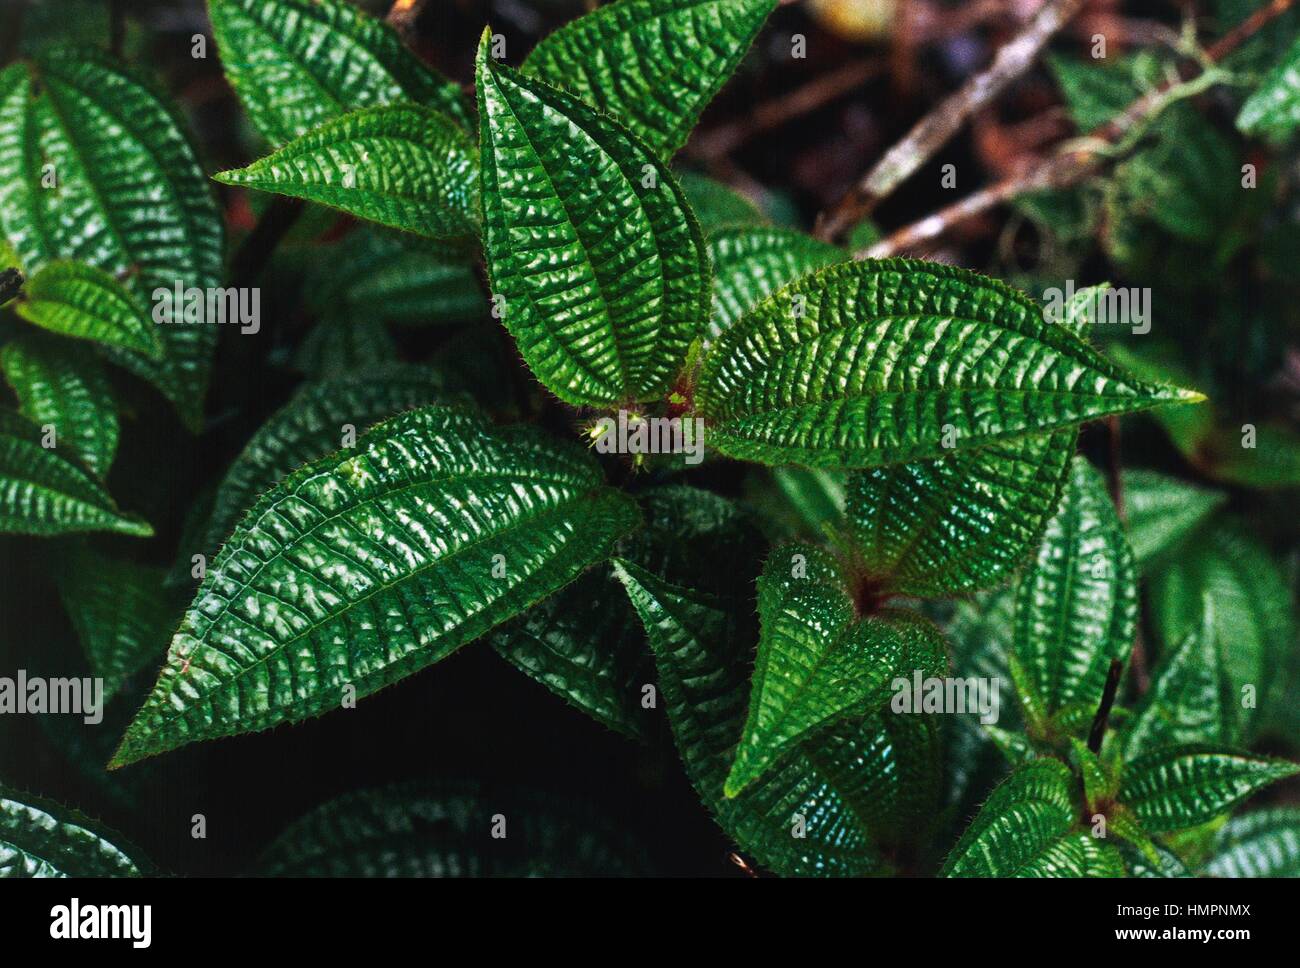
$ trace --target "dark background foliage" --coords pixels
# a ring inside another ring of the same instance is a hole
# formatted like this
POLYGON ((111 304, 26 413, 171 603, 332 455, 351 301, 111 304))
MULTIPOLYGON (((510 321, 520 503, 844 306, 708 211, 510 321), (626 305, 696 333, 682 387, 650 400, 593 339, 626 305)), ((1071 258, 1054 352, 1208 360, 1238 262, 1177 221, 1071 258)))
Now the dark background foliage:
MULTIPOLYGON (((199 745, 109 775, 101 770, 113 742, 153 681, 153 667, 136 677, 97 729, 67 717, 6 717, 0 725, 0 775, 13 785, 80 807, 131 838, 163 868, 185 874, 240 874, 287 823, 327 799, 357 788, 410 778, 475 778, 489 794, 527 786, 593 805, 641 843, 661 873, 739 876, 728 845, 684 777, 660 710, 653 742, 640 746, 603 728, 509 666, 488 648, 466 648, 442 664, 343 711, 292 727, 199 745), (207 816, 207 839, 190 838, 190 817, 207 816)), ((735 78, 711 106, 677 163, 711 174, 756 197, 775 221, 808 228, 890 144, 1012 35, 1028 2, 957 4, 899 0, 893 25, 867 39, 838 33, 807 3, 780 7, 735 78), (809 58, 790 61, 790 34, 808 36, 809 58)), ((1080 281, 1153 286, 1157 331, 1177 333, 1184 367, 1216 388, 1213 398, 1224 423, 1293 421, 1300 412, 1300 350, 1296 342, 1299 235, 1284 206, 1295 205, 1293 153, 1290 168, 1274 160, 1268 188, 1277 210, 1245 223, 1228 215, 1218 233, 1249 232, 1233 256, 1215 262, 1214 247, 1174 244, 1151 228, 1147 255, 1120 265, 1095 246, 1073 270, 1080 281)), ((207 407, 209 428, 197 439, 182 429, 171 409, 141 382, 117 377, 126 426, 108 489, 155 525, 157 539, 96 538, 99 549, 170 568, 188 513, 266 417, 285 401, 301 379, 285 363, 314 320, 303 291, 304 278, 352 223, 313 209, 296 222, 269 264, 235 262, 236 284, 249 284, 261 268, 263 327, 257 337, 222 336, 207 407)), ((187 112, 208 172, 243 165, 260 153, 215 56, 190 58, 190 36, 208 29, 199 0, 3 2, 0 14, 0 60, 55 37, 110 44, 118 11, 130 59, 153 67, 187 112)), ((1016 84, 874 213, 884 229, 909 223, 955 199, 938 184, 941 165, 956 164, 960 194, 1008 173, 1072 133, 1051 74, 1040 66, 1016 84)), ((44 563, 58 557, 29 538, 0 537, 0 668, 62 675, 85 664, 44 563)), ((476 42, 485 21, 509 30, 514 64, 534 41, 585 9, 580 0, 444 0, 427 5, 413 42, 420 56, 453 78, 469 79, 476 42)), ((1250 9, 1246 0, 1188 4, 1095 0, 1052 47, 1061 54, 1083 57, 1090 34, 1104 30, 1118 48, 1162 46, 1190 9, 1209 38, 1250 9)), ((1027 284, 1044 278, 1051 227, 1004 208, 964 224, 926 254, 1027 284)), ((508 364, 515 353, 502 330, 480 319, 458 327, 403 329, 396 333, 403 356, 460 358, 471 339, 508 364)), ((1300 526, 1291 491, 1262 492, 1229 485, 1232 509, 1247 517, 1280 560, 1292 554, 1300 526)), ((1123 462, 1204 480, 1151 419, 1124 421, 1123 462)), ((531 386, 500 386, 504 404, 569 434, 575 419, 531 386)), ((219 196, 237 249, 272 197, 222 188, 219 196)), ((1217 92, 1196 102, 1242 156, 1268 167, 1270 159, 1233 132, 1231 105, 1217 92)), ((741 465, 717 462, 691 475, 690 482, 736 497, 745 492, 741 465)), ((1088 428, 1082 446, 1103 464, 1113 443, 1099 428, 1088 428)), ((654 473, 626 481, 635 490, 656 482, 654 473)), ((1276 32, 1294 36, 1294 16, 1276 32)))

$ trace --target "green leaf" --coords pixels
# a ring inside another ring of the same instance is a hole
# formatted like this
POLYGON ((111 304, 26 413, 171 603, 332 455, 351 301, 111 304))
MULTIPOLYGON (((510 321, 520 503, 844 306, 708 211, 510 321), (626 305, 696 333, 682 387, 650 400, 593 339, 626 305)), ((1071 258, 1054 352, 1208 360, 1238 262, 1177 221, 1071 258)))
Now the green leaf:
POLYGON ((1081 61, 1050 54, 1045 61, 1063 94, 1070 117, 1080 132, 1088 132, 1107 122, 1117 115, 1143 92, 1142 75, 1145 66, 1138 58, 1122 58, 1115 62, 1100 64, 1094 61, 1081 61))
POLYGON ((767 523, 769 531, 781 538, 792 537, 821 539, 841 526, 845 505, 845 487, 847 476, 842 472, 789 467, 775 468, 753 468, 747 484, 747 497, 767 523))
POLYGON ((370 317, 380 322, 417 325, 470 319, 482 315, 488 303, 471 266, 455 262, 431 244, 407 234, 360 227, 313 265, 304 287, 304 297, 318 315, 335 315, 354 322, 370 317))
POLYGON ((476 229, 478 168, 474 143, 452 119, 436 111, 409 103, 358 110, 326 123, 245 168, 215 174, 218 182, 288 195, 331 206, 363 219, 431 238, 454 238, 473 234, 476 229))
POLYGON ((331 313, 319 321, 304 337, 292 359, 293 368, 315 381, 333 381, 361 371, 374 370, 396 364, 399 349, 380 316, 366 313, 349 317, 339 313, 331 313))
POLYGON ((1151 613, 1162 642, 1171 647, 1201 625, 1205 595, 1211 599, 1217 640, 1223 644, 1223 667, 1231 684, 1233 703, 1247 718, 1245 738, 1252 737, 1262 718, 1276 710, 1287 684, 1287 661, 1295 641, 1291 594, 1286 581, 1266 549, 1242 525, 1231 520, 1218 520, 1195 532, 1181 551, 1151 578, 1151 613))
POLYGON ((1216 877, 1239 878, 1268 877, 1300 877, 1300 807, 1276 807, 1247 813, 1232 819, 1222 828, 1215 843, 1214 852, 1206 867, 1206 873, 1216 877))
POLYGON ((859 468, 945 456, 1038 431, 1059 429, 1104 415, 1142 409, 1161 402, 1200 399, 1197 394, 1135 380, 1062 327, 1044 320, 1043 311, 1022 293, 965 270, 911 260, 881 260, 834 266, 798 280, 763 302, 720 336, 704 361, 694 401, 709 425, 712 446, 733 457, 773 464, 859 468))
POLYGON ((1246 134, 1263 136, 1274 142, 1281 142, 1291 134, 1300 123, 1300 37, 1278 63, 1270 70, 1244 104, 1236 120, 1237 128, 1246 134))
POLYGON ((376 423, 406 410, 453 399, 445 390, 443 377, 436 371, 418 366, 392 365, 356 372, 347 377, 304 386, 254 433, 219 483, 211 514, 200 547, 189 549, 185 557, 197 552, 212 556, 230 534, 239 518, 263 493, 298 468, 344 448, 345 437, 358 438, 376 423))
POLYGON ((939 876, 954 877, 1076 877, 1119 876, 1123 866, 1113 848, 1082 831, 1076 831, 1075 781, 1066 764, 1051 758, 1040 758, 1018 768, 994 790, 947 859, 939 876))
POLYGON ((867 570, 898 595, 936 596, 993 586, 1012 572, 1032 550, 1057 506, 1069 475, 1076 435, 1071 429, 992 444, 980 450, 937 461, 896 465, 854 473, 848 486, 848 512, 855 540, 867 570))
POLYGON ((724 796, 723 787, 743 725, 746 701, 745 657, 752 644, 752 627, 746 605, 668 584, 630 563, 617 562, 615 568, 643 622, 656 660, 660 688, 678 749, 691 782, 729 836, 762 865, 787 876, 829 875, 852 876, 879 872, 881 864, 869 824, 896 823, 903 817, 927 816, 917 799, 933 789, 938 770, 931 718, 879 715, 829 730, 814 743, 799 747, 774 770, 733 799, 724 796), (914 735, 903 743, 889 730, 920 730, 931 742, 914 735), (803 837, 794 836, 801 821, 803 837))
POLYGON ((14 307, 19 315, 36 325, 60 335, 94 341, 143 354, 153 359, 162 359, 164 348, 159 332, 134 295, 105 272, 89 264, 61 260, 48 263, 27 282, 23 299, 14 307))
POLYGON ((702 236, 681 192, 664 163, 625 129, 563 92, 492 62, 485 33, 477 68, 483 180, 484 245, 491 284, 503 320, 535 375, 562 400, 577 405, 598 405, 653 398, 663 393, 681 368, 691 342, 703 327, 708 295, 707 261, 702 236))
POLYGON ((1205 745, 1190 745, 1156 750, 1126 765, 1119 799, 1132 810, 1149 833, 1166 833, 1203 824, 1226 812, 1265 786, 1300 772, 1300 767, 1287 761, 1256 756, 1224 747, 1205 745))
POLYGON ((387 26, 343 0, 209 0, 209 10, 223 68, 255 126, 272 145, 279 146, 348 111, 408 100, 444 111, 467 128, 472 126, 471 114, 457 85, 427 68, 387 26))
POLYGON ((43 52, 33 65, 13 65, 0 76, 0 224, 27 272, 35 274, 57 259, 86 262, 120 281, 142 306, 151 303, 164 349, 161 361, 118 349, 110 350, 111 359, 159 387, 190 430, 199 430, 217 326, 184 324, 180 307, 154 297, 177 287, 213 290, 220 287, 224 244, 223 221, 177 110, 150 85, 100 50, 57 48, 43 52), (42 187, 53 176, 55 188, 42 187))
POLYGON ((1114 798, 1118 790, 1117 779, 1103 764, 1098 756, 1079 740, 1071 738, 1070 744, 1072 755, 1083 781, 1084 805, 1090 810, 1097 810, 1103 807, 1114 798))
POLYGON ((1035 693, 1043 700, 1049 716, 1077 702, 1097 708, 1112 659, 1126 660, 1133 644, 1137 615, 1136 569, 1124 532, 1100 474, 1080 456, 1074 460, 1060 508, 1048 524, 1040 548, 1021 576, 1017 591, 1014 649, 1035 693))
POLYGON ((162 588, 166 570, 127 561, 109 559, 82 546, 60 562, 57 580, 60 596, 95 676, 103 679, 103 702, 108 703, 128 679, 150 663, 161 661, 181 613, 180 604, 162 588))
POLYGON ((350 685, 358 699, 430 665, 567 584, 610 553, 615 541, 639 522, 633 501, 603 486, 595 462, 577 446, 561 446, 530 428, 494 430, 475 414, 450 408, 433 407, 410 412, 373 427, 354 447, 301 468, 266 493, 243 518, 205 578, 177 633, 155 690, 125 736, 112 764, 119 766, 199 740, 253 731, 314 716, 340 706, 350 685))
POLYGON ((0 410, 0 532, 46 536, 97 531, 106 531, 141 537, 152 536, 152 528, 141 519, 121 512, 98 482, 78 464, 63 457, 57 450, 43 445, 49 438, 40 428, 13 411, 0 410))
POLYGON ((789 229, 760 226, 726 228, 709 235, 708 250, 713 267, 713 310, 709 328, 710 337, 715 337, 735 323, 749 309, 784 285, 814 270, 845 261, 848 255, 844 250, 789 229))
POLYGON ((0 788, 0 878, 93 877, 141 877, 143 865, 122 848, 114 845, 100 833, 79 813, 0 788))
POLYGON ((896 677, 910 681, 914 670, 926 678, 946 675, 948 662, 942 635, 927 619, 901 609, 887 608, 859 619, 844 577, 834 574, 837 565, 816 563, 817 548, 791 544, 772 553, 759 580, 760 636, 747 720, 723 793, 732 798, 769 770, 780 756, 824 727, 846 718, 858 718, 888 703, 896 677), (808 577, 792 577, 792 561, 801 555, 813 563, 808 577))
POLYGON ((1155 863, 1141 851, 1129 844, 1120 844, 1119 848, 1124 860, 1130 877, 1151 879, 1170 878, 1189 878, 1194 876, 1187 866, 1175 853, 1159 844, 1153 844, 1156 859, 1155 863))
POLYGON ((350 793, 316 808, 289 826, 264 853, 257 867, 259 875, 281 877, 525 877, 645 875, 648 866, 643 854, 619 828, 584 804, 528 792, 483 790, 476 784, 411 782, 350 793), (505 837, 493 837, 498 816, 505 819, 505 837))
POLYGON ((117 410, 112 388, 99 360, 82 346, 44 337, 24 337, 7 344, 0 351, 0 366, 19 399, 21 412, 39 426, 53 426, 58 445, 67 447, 85 467, 101 480, 106 477, 116 452, 119 431, 117 410))
POLYGON ((767 222, 766 217, 752 200, 724 183, 691 171, 679 171, 677 177, 690 206, 706 235, 721 229, 742 226, 761 226, 767 222))
MULTIPOLYGON (((617 580, 604 569, 596 569, 491 634, 494 649, 513 665, 604 725, 639 739, 648 736, 649 713, 642 705, 644 685, 653 681, 642 625, 617 580)), ((762 549, 760 539, 745 516, 723 497, 682 484, 651 488, 640 496, 647 526, 619 543, 617 554, 672 582, 718 593, 740 589, 749 592, 762 549), (715 562, 734 562, 733 568, 717 569, 715 562)))
POLYGON ((705 106, 731 76, 776 4, 776 0, 617 0, 576 19, 541 41, 526 59, 522 71, 570 91, 604 114, 618 118, 653 150, 666 158, 682 146, 705 106))
POLYGON ((1132 759, 1161 747, 1198 743, 1231 744, 1238 742, 1242 736, 1240 703, 1225 669, 1223 641, 1219 637, 1212 597, 1204 599, 1204 616, 1199 627, 1189 631, 1182 641, 1163 658, 1154 673, 1149 689, 1142 697, 1133 717, 1125 726, 1123 737, 1126 759, 1132 759))
POLYGON ((1145 470, 1131 470, 1121 473, 1129 541, 1141 572, 1148 571, 1152 563, 1179 547, 1183 539, 1215 510, 1225 503, 1226 495, 1221 492, 1209 491, 1176 478, 1145 470))

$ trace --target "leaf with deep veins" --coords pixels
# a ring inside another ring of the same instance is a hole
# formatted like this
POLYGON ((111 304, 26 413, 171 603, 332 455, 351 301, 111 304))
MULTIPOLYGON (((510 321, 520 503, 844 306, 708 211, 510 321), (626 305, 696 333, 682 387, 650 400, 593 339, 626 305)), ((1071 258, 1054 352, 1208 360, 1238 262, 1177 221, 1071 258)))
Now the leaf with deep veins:
POLYGON ((705 106, 730 77, 776 4, 776 0, 616 0, 566 24, 535 46, 522 67, 523 72, 570 91, 606 115, 617 117, 657 153, 669 157, 683 144, 705 106))
POLYGON ((29 322, 60 335, 94 341, 143 354, 153 359, 161 359, 165 350, 157 328, 133 294, 106 273, 86 263, 59 260, 49 263, 27 282, 23 298, 15 307, 15 311, 29 322))
POLYGON ((76 812, 24 795, 10 792, 0 786, 0 879, 13 878, 77 877, 82 878, 141 876, 143 864, 126 850, 112 843, 94 828, 93 824, 76 812))
POLYGON ((481 145, 484 247, 493 296, 502 319, 534 373, 556 396, 575 405, 598 405, 650 399, 662 395, 681 368, 691 341, 700 333, 708 307, 707 259, 700 230, 667 166, 629 131, 561 90, 496 64, 489 55, 490 36, 485 32, 477 66, 481 145))
POLYGON ((245 168, 214 175, 219 182, 294 196, 334 207, 364 219, 432 238, 457 238, 473 234, 478 216, 476 146, 449 116, 417 105, 390 105, 353 112, 326 123, 245 168))
POLYGON ((153 300, 156 290, 220 288, 224 223, 178 111, 150 83, 100 49, 56 48, 42 51, 32 64, 15 64, 0 74, 0 222, 25 271, 36 276, 56 259, 86 262, 117 280, 143 306, 153 305, 163 324, 152 327, 163 344, 160 360, 113 345, 108 351, 112 360, 159 387, 190 430, 199 430, 218 326, 183 322, 181 306, 153 300), (55 191, 44 185, 46 159, 57 159, 55 191))
POLYGON ((871 712, 888 702, 896 676, 910 680, 915 670, 927 678, 945 675, 948 664, 943 637, 927 619, 902 609, 884 608, 860 617, 846 578, 812 546, 788 545, 773 552, 759 580, 760 636, 747 721, 723 792, 732 798, 765 773, 785 751, 838 720, 871 712), (791 559, 798 554, 812 564, 806 577, 791 577, 791 559))
POLYGON ((1079 702, 1096 709, 1112 659, 1126 660, 1132 647, 1137 617, 1136 570, 1124 531, 1099 473, 1081 457, 1076 456, 1059 510, 1048 524, 1040 548, 1022 573, 1017 591, 1014 652, 1050 715, 1079 702))
POLYGON ((837 265, 798 279, 755 307, 720 337, 704 360, 695 395, 696 412, 708 421, 711 446, 733 457, 773 464, 859 468, 945 456, 1040 431, 1058 430, 1098 417, 1144 409, 1161 403, 1200 400, 1200 394, 1137 380, 1063 327, 1045 320, 1042 309, 1021 292, 968 271, 912 260, 881 260, 837 265))
POLYGON ((388 25, 343 0, 208 0, 213 31, 224 70, 254 125, 274 147, 285 143, 350 110, 410 100, 446 112, 469 129, 473 120, 458 86, 425 66, 388 25))
POLYGON ((119 766, 196 741, 253 731, 314 716, 340 706, 349 685, 358 699, 430 665, 575 579, 583 570, 607 556, 618 538, 636 526, 640 515, 631 499, 604 486, 594 461, 576 445, 562 445, 531 429, 493 429, 474 413, 431 406, 376 425, 351 448, 300 469, 269 490, 245 516, 210 569, 181 625, 153 693, 127 732, 111 765, 119 766))

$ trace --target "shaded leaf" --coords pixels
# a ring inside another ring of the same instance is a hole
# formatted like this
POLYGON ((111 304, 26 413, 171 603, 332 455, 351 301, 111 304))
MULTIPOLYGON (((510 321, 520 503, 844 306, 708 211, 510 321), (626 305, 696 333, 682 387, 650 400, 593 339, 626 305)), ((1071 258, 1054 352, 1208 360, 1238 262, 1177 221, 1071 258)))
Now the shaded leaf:
POLYGON ((1236 121, 1238 129, 1249 135, 1262 135, 1275 142, 1281 142, 1300 125, 1300 37, 1267 74, 1243 105, 1236 121))
POLYGON ((618 118, 653 150, 666 157, 682 146, 705 106, 730 77, 776 4, 775 0, 616 0, 568 23, 540 42, 529 55, 521 70, 553 85, 564 87, 606 115, 618 118))
POLYGON ((1246 710, 1245 737, 1252 737, 1262 718, 1275 711, 1287 684, 1287 658, 1294 644, 1294 621, 1290 592, 1280 571, 1258 539, 1233 520, 1217 520, 1196 532, 1179 553, 1151 578, 1151 613, 1162 642, 1171 647, 1200 626, 1206 595, 1211 599, 1217 640, 1223 644, 1223 666, 1235 697, 1233 708, 1246 710), (1253 708, 1242 705, 1247 698, 1253 700, 1253 708), (1259 710, 1251 715, 1248 708, 1259 710))
POLYGON ((488 790, 471 783, 430 783, 412 782, 350 793, 318 807, 289 826, 266 851, 259 862, 259 874, 278 877, 485 877, 642 875, 648 866, 643 854, 618 828, 588 806, 538 794, 488 790), (505 837, 492 837, 497 817, 505 818, 505 837))
POLYGON ((1128 470, 1121 473, 1129 541, 1140 570, 1145 572, 1154 561, 1179 546, 1182 539, 1226 501, 1226 494, 1207 490, 1173 477, 1147 470, 1128 470))
POLYGON ((209 571, 176 635, 155 690, 125 736, 112 764, 119 766, 199 740, 255 731, 321 714, 341 704, 350 685, 358 699, 430 665, 557 590, 610 553, 615 540, 639 523, 634 502, 603 486, 595 461, 575 446, 561 446, 531 428, 491 429, 479 416, 449 408, 433 407, 410 412, 375 426, 353 448, 300 468, 261 497, 244 517, 209 571))
POLYGON ((80 463, 101 480, 106 477, 116 452, 119 432, 117 409, 112 388, 99 360, 83 346, 41 337, 24 337, 7 344, 0 351, 0 366, 19 399, 21 412, 41 427, 53 426, 57 443, 72 452, 80 463))
POLYGON ((1213 599, 1207 596, 1204 603, 1204 615, 1200 626, 1189 631, 1182 641, 1165 655, 1155 670, 1149 689, 1141 698, 1133 717, 1125 726, 1123 737, 1126 758, 1132 759, 1161 747, 1198 743, 1213 744, 1233 744, 1241 739, 1241 705, 1225 669, 1224 648, 1214 614, 1213 599))
POLYGON ((1160 749, 1139 758, 1125 767, 1120 793, 1120 800, 1131 809, 1148 833, 1161 833, 1185 829, 1206 823, 1235 806, 1263 787, 1300 771, 1300 767, 1283 760, 1261 757, 1223 747, 1204 744, 1160 749))
POLYGON ((1276 807, 1247 813, 1229 820, 1219 833, 1214 846, 1214 853, 1206 866, 1206 873, 1216 877, 1240 878, 1249 877, 1300 877, 1300 807, 1276 807))
POLYGON ((944 456, 1039 431, 1059 429, 1107 414, 1142 409, 1165 401, 1199 399, 1197 394, 1135 380, 1062 327, 1048 322, 1030 298, 993 280, 946 266, 907 260, 881 260, 834 266, 802 278, 758 305, 719 338, 704 360, 694 402, 709 423, 712 446, 730 456, 774 464, 858 468, 944 456))
POLYGON ((213 177, 220 182, 307 199, 383 225, 434 238, 454 238, 473 234, 477 218, 477 168, 475 147, 463 130, 448 116, 418 105, 400 104, 359 110, 325 123, 247 167, 220 173, 213 177))
POLYGON ((756 204, 747 197, 724 183, 691 171, 680 171, 676 175, 692 210, 705 233, 712 233, 720 229, 736 226, 756 226, 765 224, 767 220, 756 204))
POLYGON ((489 36, 485 33, 477 68, 483 179, 484 245, 491 287, 500 315, 534 373, 555 394, 571 404, 606 404, 654 398, 664 392, 677 374, 707 312, 707 264, 703 240, 679 187, 662 161, 626 130, 562 91, 496 64, 488 55, 489 36))
POLYGON ((910 681, 915 670, 924 678, 944 676, 948 666, 946 649, 940 632, 920 615, 889 607, 859 618, 847 582, 852 578, 833 574, 835 564, 812 564, 808 577, 791 577, 793 555, 816 559, 817 548, 795 545, 776 550, 769 559, 759 580, 760 635, 747 718, 734 762, 723 791, 732 798, 771 768, 781 755, 823 728, 845 718, 859 718, 885 705, 894 693, 893 682, 898 676, 910 681))
POLYGON ((1006 577, 1033 549, 1058 504, 1069 474, 1076 436, 1071 429, 1050 434, 1027 436, 942 460, 873 469, 853 474, 848 487, 848 510, 855 539, 867 569, 890 589, 902 595, 935 596, 992 586, 1006 577))
POLYGON ((83 817, 76 812, 0 788, 0 878, 95 877, 133 877, 142 875, 141 864, 126 851, 110 842, 83 817))
POLYGON ((19 315, 36 325, 60 335, 94 341, 143 354, 154 359, 160 359, 165 351, 159 332, 134 295, 105 272, 85 263, 57 260, 48 263, 27 282, 23 299, 14 307, 19 315))
POLYGON ((921 786, 904 779, 924 772, 925 747, 891 745, 883 729, 898 717, 870 717, 859 725, 830 731, 815 744, 799 748, 774 771, 733 799, 722 794, 745 714, 744 656, 752 641, 752 627, 744 605, 666 583, 625 561, 615 567, 644 625, 656 661, 660 689, 680 755, 690 780, 729 837, 766 867, 788 876, 822 874, 848 876, 876 873, 882 863, 862 820, 910 806, 907 797, 921 786), (901 749, 908 754, 908 764, 896 764, 901 749), (805 837, 793 836, 801 822, 805 837))
POLYGON ((14 65, 0 75, 0 224, 27 272, 34 274, 56 260, 83 261, 119 280, 141 304, 150 304, 164 351, 158 362, 132 352, 110 349, 111 359, 159 387, 190 430, 199 430, 217 326, 184 323, 181 306, 154 298, 177 288, 213 291, 221 285, 224 224, 178 112, 152 86, 102 51, 91 48, 53 48, 42 53, 32 65, 14 65), (41 186, 53 164, 54 190, 41 186))
POLYGON ((715 337, 733 324, 749 309, 784 285, 809 272, 848 259, 844 250, 790 229, 760 226, 721 229, 712 233, 708 240, 708 250, 713 269, 713 310, 709 327, 710 336, 715 337))
POLYGON ((408 100, 441 110, 469 128, 473 121, 457 85, 433 72, 405 47, 392 29, 343 0, 209 0, 209 12, 224 71, 255 126, 272 145, 279 146, 349 111, 408 100))
POLYGON ((365 370, 373 370, 395 364, 398 354, 397 346, 380 316, 366 313, 352 316, 332 313, 321 319, 305 336, 293 357, 293 368, 316 381, 334 381, 365 370))
POLYGON ((130 677, 152 662, 161 661, 181 613, 181 604, 163 589, 165 570, 127 561, 110 559, 83 547, 61 560, 56 578, 62 602, 96 677, 103 679, 103 702, 108 703, 130 677))
POLYGON ((80 465, 62 456, 58 449, 43 446, 43 430, 14 412, 0 409, 0 532, 45 536, 96 531, 107 531, 142 537, 152 536, 152 528, 143 520, 118 510, 112 499, 80 465))

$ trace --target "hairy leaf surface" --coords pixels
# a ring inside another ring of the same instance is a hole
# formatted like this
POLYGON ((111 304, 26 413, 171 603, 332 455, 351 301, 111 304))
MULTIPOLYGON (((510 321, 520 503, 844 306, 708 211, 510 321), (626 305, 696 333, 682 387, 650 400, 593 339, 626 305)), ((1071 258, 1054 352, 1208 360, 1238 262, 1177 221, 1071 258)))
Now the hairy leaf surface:
POLYGON ((694 402, 709 424, 711 445, 730 456, 774 464, 861 468, 943 456, 1040 431, 1060 429, 1104 415, 1142 409, 1163 402, 1200 398, 1198 394, 1139 381, 1094 351, 1066 328, 1049 322, 1030 298, 993 280, 946 266, 907 260, 881 260, 834 266, 798 280, 764 301, 719 337, 703 364, 694 402))
POLYGON ((943 865, 941 877, 1075 877, 1122 876, 1123 865, 1113 848, 1092 838, 1088 832, 1076 830, 1075 779, 1062 761, 1043 757, 1020 767, 994 790, 943 865))
POLYGON ((142 874, 140 863, 91 827, 88 821, 75 812, 0 788, 0 878, 135 877, 142 874))
POLYGON ((1132 647, 1137 617, 1136 570, 1124 531, 1101 476, 1083 457, 1076 457, 1059 511, 1048 523, 1041 546, 1021 577, 1017 591, 1014 650, 1049 715, 1075 703, 1097 705, 1112 658, 1125 661, 1132 647))
POLYGON ((383 225, 434 238, 453 238, 472 235, 476 225, 478 168, 474 143, 449 116, 415 104, 396 104, 360 110, 329 121, 243 169, 227 171, 214 176, 220 182, 307 199, 383 225))
POLYGON ((471 115, 457 85, 428 69, 401 41, 389 27, 344 0, 209 0, 209 10, 223 68, 253 123, 271 144, 278 147, 349 111, 407 100, 442 110, 469 128, 471 115))
POLYGON ((529 55, 521 70, 570 91, 606 115, 618 118, 653 150, 666 158, 682 146, 705 106, 730 77, 776 4, 776 0, 616 0, 568 23, 540 42, 529 55))
POLYGON ((0 75, 0 224, 28 274, 37 274, 56 259, 86 262, 120 281, 142 305, 152 305, 163 346, 161 361, 128 351, 113 351, 113 360, 155 384, 171 402, 191 430, 199 429, 217 326, 187 323, 174 299, 155 300, 158 291, 219 289, 222 269, 223 222, 178 112, 147 82, 96 48, 56 48, 43 52, 32 65, 14 65, 0 75), (56 189, 42 187, 52 163, 56 189))
POLYGON ((571 404, 594 405, 649 399, 661 394, 676 376, 707 312, 708 278, 703 238, 680 190, 664 163, 625 129, 564 92, 497 64, 488 56, 487 35, 479 52, 478 78, 486 260, 498 312, 534 373, 555 394, 571 404))
POLYGON ((838 566, 810 546, 792 545, 777 549, 769 559, 759 580, 760 637, 746 724, 723 793, 732 798, 765 773, 785 751, 837 720, 868 714, 888 702, 896 676, 910 680, 914 670, 929 678, 947 673, 947 653, 939 631, 920 615, 889 607, 859 619, 846 576, 838 574, 838 566), (807 576, 793 578, 791 560, 800 555, 807 561, 807 576))
POLYGON ((494 430, 476 415, 451 408, 429 407, 380 423, 349 449, 299 469, 263 496, 243 518, 204 580, 176 635, 155 690, 126 734, 113 762, 118 766, 195 741, 257 730, 314 716, 340 706, 350 685, 358 699, 428 666, 568 583, 610 553, 616 539, 637 525, 638 513, 632 500, 603 486, 597 466, 579 447, 559 445, 533 429, 494 430))

